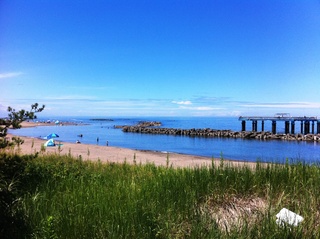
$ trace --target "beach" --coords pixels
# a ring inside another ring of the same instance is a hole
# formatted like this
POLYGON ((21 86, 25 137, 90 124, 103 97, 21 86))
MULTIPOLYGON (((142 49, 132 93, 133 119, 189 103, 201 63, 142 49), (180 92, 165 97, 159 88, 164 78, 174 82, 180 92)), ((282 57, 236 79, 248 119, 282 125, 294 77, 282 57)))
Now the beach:
MULTIPOLYGON (((107 163, 118 163, 141 164, 152 163, 158 166, 167 166, 169 161, 169 165, 176 168, 183 167, 192 167, 211 166, 213 161, 216 165, 220 165, 221 159, 190 155, 174 153, 170 153, 144 150, 137 150, 119 147, 108 146, 104 145, 81 144, 60 141, 59 138, 55 138, 56 144, 62 144, 60 147, 58 146, 45 147, 45 150, 44 154, 52 154, 71 155, 76 158, 81 158, 85 160, 99 161, 107 163)), ((22 136, 18 136, 25 141, 18 150, 17 145, 14 150, 22 154, 32 154, 36 152, 41 152, 41 147, 47 141, 42 139, 22 136)), ((243 162, 224 159, 224 163, 234 166, 246 165, 251 167, 255 165, 255 163, 249 162, 243 162)), ((23 122, 22 127, 43 126, 50 125, 46 123, 37 123, 23 122)), ((7 138, 10 139, 16 135, 8 134, 7 138)))

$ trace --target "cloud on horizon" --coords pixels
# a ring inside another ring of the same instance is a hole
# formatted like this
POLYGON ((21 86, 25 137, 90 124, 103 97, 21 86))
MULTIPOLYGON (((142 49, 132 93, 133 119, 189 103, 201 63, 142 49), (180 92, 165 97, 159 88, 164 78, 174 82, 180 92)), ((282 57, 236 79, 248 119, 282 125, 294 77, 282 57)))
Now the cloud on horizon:
POLYGON ((63 95, 59 96, 50 96, 38 99, 32 98, 28 99, 24 98, 18 99, 3 99, 2 104, 2 109, 0 106, 0 111, 4 112, 4 110, 9 105, 16 109, 29 109, 31 104, 36 102, 47 105, 44 114, 53 115, 75 115, 79 114, 86 115, 135 115, 184 116, 234 116, 256 114, 273 114, 277 111, 290 111, 290 113, 307 115, 312 114, 319 114, 320 106, 320 102, 283 102, 279 103, 267 102, 258 102, 238 101, 228 97, 200 97, 189 100, 161 99, 136 99, 120 98, 100 99, 94 96, 88 95, 63 95))
POLYGON ((54 96, 56 97, 51 96, 45 97, 44 100, 61 101, 100 101, 95 97, 91 96, 77 95, 65 95, 63 96, 54 96))
POLYGON ((186 101, 172 101, 172 103, 180 105, 191 105, 192 103, 192 102, 188 100, 186 101))
POLYGON ((22 72, 9 72, 7 73, 0 73, 0 79, 4 79, 17 77, 23 74, 22 72))
POLYGON ((245 103, 240 106, 244 107, 261 108, 291 108, 289 109, 296 108, 305 108, 314 109, 319 108, 320 111, 320 103, 316 102, 284 102, 282 103, 245 103))

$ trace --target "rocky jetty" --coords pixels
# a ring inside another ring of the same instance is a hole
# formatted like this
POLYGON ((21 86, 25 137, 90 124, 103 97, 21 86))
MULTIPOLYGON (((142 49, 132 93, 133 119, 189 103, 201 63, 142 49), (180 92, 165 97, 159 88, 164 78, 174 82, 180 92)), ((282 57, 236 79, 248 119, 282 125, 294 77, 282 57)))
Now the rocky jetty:
POLYGON ((154 121, 140 121, 137 126, 140 127, 155 127, 163 125, 160 123, 162 122, 154 121))
POLYGON ((162 124, 159 122, 146 122, 133 126, 118 126, 118 128, 122 128, 123 132, 139 133, 150 134, 156 134, 175 135, 179 136, 200 137, 213 137, 236 138, 250 139, 267 140, 277 140, 300 141, 311 141, 320 142, 320 134, 305 134, 307 135, 299 134, 274 134, 270 132, 262 132, 243 131, 221 130, 217 130, 208 128, 200 129, 183 129, 167 128, 153 127, 155 126, 159 126, 162 124))
POLYGON ((118 128, 119 128, 123 129, 127 127, 134 127, 141 128, 154 127, 158 127, 162 125, 161 122, 155 121, 140 121, 137 125, 133 126, 127 126, 117 125, 113 127, 118 128))

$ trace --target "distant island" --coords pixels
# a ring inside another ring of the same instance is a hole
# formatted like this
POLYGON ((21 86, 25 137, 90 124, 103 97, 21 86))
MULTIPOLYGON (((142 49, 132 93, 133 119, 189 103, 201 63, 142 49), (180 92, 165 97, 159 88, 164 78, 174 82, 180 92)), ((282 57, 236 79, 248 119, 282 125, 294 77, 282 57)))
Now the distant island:
POLYGON ((107 119, 101 118, 103 119, 99 118, 94 118, 92 119, 88 119, 91 121, 115 121, 112 119, 107 119))

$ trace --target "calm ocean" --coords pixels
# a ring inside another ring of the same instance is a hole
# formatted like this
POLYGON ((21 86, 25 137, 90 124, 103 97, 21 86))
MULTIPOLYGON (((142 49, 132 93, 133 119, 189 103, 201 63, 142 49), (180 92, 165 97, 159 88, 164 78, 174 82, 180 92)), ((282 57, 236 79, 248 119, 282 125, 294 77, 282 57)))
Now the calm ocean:
MULTIPOLYGON (((59 140, 67 142, 75 142, 79 139, 82 143, 91 144, 97 144, 97 138, 99 138, 98 145, 106 145, 107 140, 109 145, 134 149, 158 151, 171 152, 211 157, 221 157, 222 154, 225 159, 243 160, 246 161, 262 161, 283 162, 288 158, 290 161, 301 160, 312 163, 315 162, 320 162, 320 143, 291 141, 267 141, 227 138, 208 138, 166 135, 158 135, 131 133, 123 133, 121 129, 115 129, 113 125, 134 125, 141 121, 161 121, 162 127, 187 129, 194 128, 228 129, 236 131, 241 131, 241 123, 237 117, 194 117, 190 118, 172 117, 139 117, 106 118, 111 121, 99 121, 90 119, 103 119, 100 117, 69 117, 67 118, 49 118, 52 120, 59 120, 65 122, 81 123, 87 125, 77 126, 48 126, 10 130, 9 132, 20 136, 43 137, 51 133, 56 133, 60 136, 59 140), (83 134, 82 138, 77 136, 83 134)), ((284 132, 284 123, 278 123, 277 128, 277 132, 284 132)), ((271 127, 271 122, 265 122, 265 131, 270 131, 271 127)), ((251 131, 251 126, 248 122, 247 129, 251 131)))

